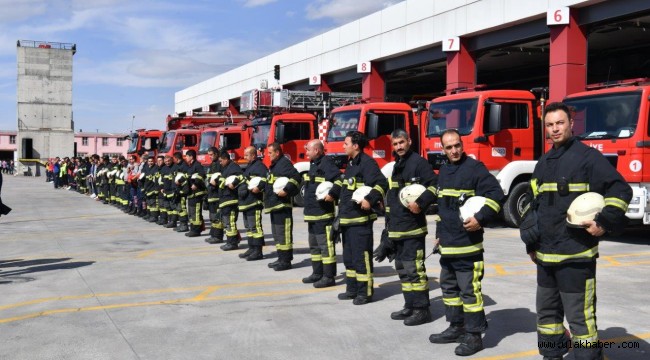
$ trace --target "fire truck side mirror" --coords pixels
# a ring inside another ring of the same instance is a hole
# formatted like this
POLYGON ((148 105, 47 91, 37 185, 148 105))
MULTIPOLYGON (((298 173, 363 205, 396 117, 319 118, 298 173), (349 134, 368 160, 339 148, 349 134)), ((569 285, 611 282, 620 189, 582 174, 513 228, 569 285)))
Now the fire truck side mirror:
POLYGON ((488 113, 488 117, 486 118, 487 122, 486 127, 484 127, 486 135, 498 133, 501 129, 501 121, 502 105, 497 103, 490 102, 486 102, 485 108, 488 113))
POLYGON ((279 123, 276 123, 275 134, 274 141, 280 144, 286 143, 285 142, 285 124, 281 122, 277 122, 279 123))
POLYGON ((368 139, 376 139, 378 136, 378 122, 379 118, 378 115, 370 112, 369 112, 367 113, 366 114, 366 121, 367 135, 368 139))

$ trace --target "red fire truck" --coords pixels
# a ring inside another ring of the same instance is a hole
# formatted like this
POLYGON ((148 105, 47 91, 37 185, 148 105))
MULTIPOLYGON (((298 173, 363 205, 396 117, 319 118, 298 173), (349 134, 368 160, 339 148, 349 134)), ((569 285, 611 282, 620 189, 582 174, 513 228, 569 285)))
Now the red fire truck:
POLYGON ((158 149, 158 143, 164 131, 156 130, 152 130, 138 129, 129 134, 126 138, 131 141, 127 153, 128 157, 134 156, 137 158, 137 162, 140 162, 142 156, 146 151, 149 155, 156 156, 158 149))
POLYGON ((413 143, 412 148, 416 153, 419 149, 418 123, 420 118, 420 112, 414 110, 409 104, 403 103, 378 102, 374 103, 363 103, 343 106, 333 110, 329 120, 326 142, 325 141, 326 154, 333 157, 336 164, 342 169, 347 165, 347 156, 342 148, 347 132, 356 130, 364 133, 369 138, 369 144, 364 150, 368 155, 375 159, 385 176, 391 176, 393 163, 392 148, 390 134, 396 129, 405 129, 410 135, 413 143))
MULTIPOLYGON (((575 136, 588 146, 598 149, 627 181, 633 189, 633 197, 626 214, 633 224, 650 225, 650 169, 644 166, 650 163, 650 125, 647 121, 650 117, 650 87, 647 79, 634 79, 587 86, 587 91, 569 95, 563 101, 572 108, 574 123, 573 132, 575 136)), ((518 179, 530 176, 535 164, 534 160, 508 163, 497 176, 503 188, 511 191, 510 196, 516 196, 515 190, 518 186, 518 179)))

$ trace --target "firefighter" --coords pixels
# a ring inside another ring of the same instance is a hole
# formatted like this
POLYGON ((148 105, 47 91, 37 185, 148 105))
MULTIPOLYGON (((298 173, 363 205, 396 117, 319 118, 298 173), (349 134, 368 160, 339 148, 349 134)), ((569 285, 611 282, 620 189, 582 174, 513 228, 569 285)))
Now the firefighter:
POLYGON ((484 272, 483 251, 483 227, 498 216, 504 196, 502 189, 496 179, 481 162, 475 160, 464 153, 461 139, 457 129, 448 129, 441 134, 441 144, 449 162, 440 168, 438 183, 438 205, 440 220, 436 227, 436 241, 439 245, 441 270, 440 281, 446 317, 451 326, 440 334, 432 334, 429 339, 433 343, 445 343, 460 342, 454 353, 460 356, 469 356, 483 349, 481 334, 488 326, 484 311, 481 284, 484 272), (473 196, 485 197, 485 204, 472 216, 468 217, 465 221, 461 220, 459 209, 466 199, 473 196))
POLYGON ((186 236, 191 237, 195 237, 200 236, 204 222, 202 212, 202 208, 203 198, 206 194, 205 183, 205 171, 201 164, 196 159, 196 150, 188 150, 185 155, 186 156, 188 184, 189 188, 187 199, 188 216, 190 225, 189 232, 185 233, 186 236))
POLYGON ((249 247, 246 252, 239 254, 240 258, 244 258, 248 261, 254 261, 263 259, 263 248, 265 244, 264 233, 262 226, 263 194, 262 190, 266 185, 266 177, 268 173, 268 169, 258 157, 256 147, 250 146, 244 150, 244 157, 248 162, 247 166, 243 174, 243 180, 246 182, 239 187, 239 211, 243 213, 244 224, 247 231, 248 243, 249 247), (256 186, 249 186, 253 177, 257 177, 259 182, 256 186))
POLYGON ((310 249, 312 269, 312 274, 302 279, 302 283, 312 283, 315 288, 322 288, 336 285, 334 278, 336 272, 336 254, 334 240, 331 235, 335 211, 334 193, 326 195, 321 201, 316 198, 316 190, 321 183, 330 182, 340 190, 341 182, 339 169, 330 158, 324 156, 324 146, 320 140, 316 139, 308 142, 305 147, 306 154, 310 161, 310 170, 303 176, 304 196, 304 220, 308 225, 308 240, 310 249))
POLYGON ((357 131, 351 131, 346 134, 343 147, 349 159, 344 175, 340 191, 339 210, 340 223, 343 245, 343 258, 346 271, 346 291, 338 295, 339 300, 353 299, 353 305, 363 305, 372 301, 373 291, 373 260, 372 256, 373 238, 373 223, 377 218, 377 213, 372 209, 383 199, 388 186, 387 181, 381 172, 376 162, 368 155, 363 152, 368 142, 364 134, 357 131), (358 204, 352 200, 354 191, 366 185, 372 189, 358 204))
POLYGON ((207 198, 209 217, 211 223, 210 228, 209 237, 205 239, 206 242, 212 244, 223 243, 224 231, 224 227, 221 218, 221 214, 219 210, 219 179, 212 179, 213 175, 218 173, 220 174, 222 170, 218 157, 219 153, 217 147, 210 147, 208 151, 208 155, 212 161, 207 171, 206 176, 207 182, 206 186, 207 190, 207 198))
MULTIPOLYGON (((186 163, 183 159, 183 155, 180 151, 173 154, 175 166, 171 167, 175 170, 175 190, 174 203, 175 207, 174 222, 172 225, 176 225, 176 221, 178 221, 178 226, 173 228, 175 232, 185 232, 189 231, 188 223, 187 200, 187 196, 189 195, 188 172, 188 167, 186 163)), ((166 225, 170 228, 170 224, 166 225)))
POLYGON ((576 359, 603 359, 602 349, 597 346, 598 340, 596 321, 596 262, 599 238, 609 232, 614 233, 621 232, 626 223, 625 213, 632 196, 632 190, 623 178, 600 152, 585 145, 572 136, 573 121, 568 107, 562 103, 550 103, 545 109, 544 124, 546 133, 553 143, 553 147, 539 159, 532 176, 528 196, 533 200, 525 212, 520 231, 530 257, 537 265, 537 292, 536 296, 538 341, 540 354, 549 360, 562 359, 567 352, 568 335, 563 325, 565 314, 569 324, 573 342, 573 351, 576 359), (584 192, 596 192, 604 197, 604 206, 594 219, 582 222, 580 228, 567 227, 567 211, 572 201, 584 192))
POLYGON ((437 190, 437 178, 429 162, 411 150, 411 140, 407 132, 402 129, 396 129, 391 135, 395 163, 392 174, 389 180, 389 189, 387 195, 386 222, 387 236, 382 237, 382 242, 375 253, 375 259, 381 261, 392 251, 395 257, 395 267, 400 279, 405 302, 404 308, 391 314, 392 320, 403 320, 404 325, 411 326, 420 325, 431 320, 429 297, 429 288, 425 265, 425 237, 428 232, 425 211, 436 198, 437 190), (423 192, 405 207, 400 200, 400 190, 414 184, 422 185, 423 192))
POLYGON ((160 191, 159 198, 159 207, 160 215, 157 224, 163 226, 167 225, 170 220, 170 212, 172 211, 171 204, 171 200, 174 195, 173 190, 173 177, 172 168, 173 162, 171 156, 167 155, 164 158, 164 164, 160 167, 159 174, 160 191))
POLYGON ((289 159, 285 157, 279 143, 275 142, 267 146, 267 153, 271 161, 271 163, 265 188, 264 207, 264 212, 270 214, 273 237, 276 243, 276 247, 278 256, 278 260, 267 264, 276 271, 282 271, 292 269, 291 261, 293 260, 293 230, 292 197, 299 192, 300 175, 289 159), (284 177, 288 178, 288 182, 282 189, 278 189, 278 193, 274 192, 274 183, 279 177, 284 177))
POLYGON ((221 250, 228 251, 238 249, 240 238, 236 222, 239 214, 238 205, 238 192, 237 188, 242 182, 243 177, 241 167, 230 159, 230 155, 226 150, 222 150, 219 154, 219 162, 222 169, 222 173, 219 185, 219 208, 221 215, 221 221, 224 226, 226 238, 226 244, 221 246, 221 250), (235 179, 230 183, 226 181, 231 179, 235 179))
POLYGON ((144 190, 144 194, 146 198, 147 209, 149 215, 143 218, 145 221, 152 222, 157 222, 159 214, 158 201, 158 196, 157 171, 158 171, 154 156, 147 159, 147 166, 145 167, 144 190))

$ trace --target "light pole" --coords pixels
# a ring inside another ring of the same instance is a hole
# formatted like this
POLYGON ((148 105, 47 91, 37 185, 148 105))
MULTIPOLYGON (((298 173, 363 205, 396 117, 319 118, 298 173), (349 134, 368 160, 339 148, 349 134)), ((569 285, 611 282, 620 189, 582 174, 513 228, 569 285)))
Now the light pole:
POLYGON ((135 115, 132 116, 131 132, 133 132, 134 127, 134 123, 135 115))

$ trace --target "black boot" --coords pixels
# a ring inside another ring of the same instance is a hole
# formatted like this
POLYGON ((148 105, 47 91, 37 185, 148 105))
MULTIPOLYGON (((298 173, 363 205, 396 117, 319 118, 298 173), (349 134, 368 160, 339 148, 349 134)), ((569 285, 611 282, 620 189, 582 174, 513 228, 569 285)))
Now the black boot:
POLYGON ((223 237, 224 237, 224 233, 223 229, 215 228, 211 228, 210 231, 210 237, 209 237, 204 240, 208 243, 213 244, 223 243, 224 242, 223 237))
POLYGON ((431 321, 431 314, 428 307, 421 309, 413 309, 413 314, 408 317, 404 320, 404 325, 409 326, 415 326, 423 324, 431 321))
POLYGON ((277 261, 274 261, 266 265, 270 268, 273 268, 278 265, 280 261, 279 260, 275 260, 277 261))
POLYGON ((343 293, 338 294, 338 299, 341 300, 351 300, 355 298, 356 298, 358 289, 357 288, 357 283, 356 278, 348 277, 346 276, 345 281, 346 279, 346 291, 343 293))
POLYGON ((201 235, 200 228, 200 226, 192 225, 190 225, 190 229, 189 232, 185 233, 185 236, 190 237, 197 237, 201 235))
POLYGON ((411 316, 413 314, 413 310, 408 308, 403 308, 403 309, 391 313, 391 319, 396 320, 404 320, 411 316))
POLYGON ((455 350, 455 354, 459 356, 469 356, 474 354, 482 350, 483 350, 483 345, 481 335, 480 333, 466 333, 460 345, 457 346, 455 350))
POLYGON ((326 276, 324 276, 319 280, 313 284, 314 288, 324 288, 334 286, 336 285, 335 282, 334 278, 326 276))
POLYGON ((432 343, 442 344, 447 343, 461 342, 463 338, 466 333, 463 325, 456 325, 452 324, 445 330, 442 333, 430 335, 429 340, 432 343))
POLYGON ((159 212, 157 211, 153 211, 152 210, 151 215, 147 221, 151 223, 154 223, 158 221, 159 212))
POLYGON ((254 245, 256 246, 252 246, 253 248, 253 252, 245 259, 248 261, 255 261, 263 259, 262 246, 254 245))
POLYGON ((160 217, 159 215, 159 220, 157 222, 158 225, 166 225, 168 222, 168 218, 167 213, 161 213, 160 217))
POLYGON ((313 261, 312 259, 312 267, 313 271, 311 275, 302 279, 302 282, 306 284, 309 283, 314 283, 321 279, 323 275, 323 263, 320 261, 313 261))
POLYGON ((239 258, 246 258, 253 253, 254 249, 253 246, 249 246, 249 247, 245 252, 238 255, 239 258))
POLYGON ((187 223, 185 222, 181 222, 177 228, 175 228, 175 231, 178 232, 185 232, 189 231, 189 228, 187 223))

